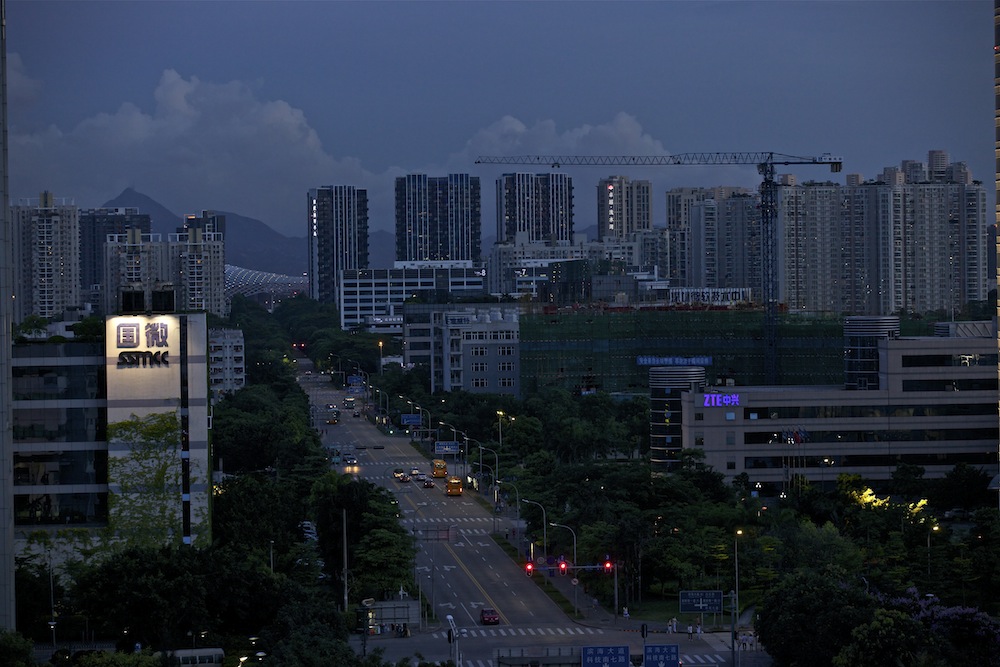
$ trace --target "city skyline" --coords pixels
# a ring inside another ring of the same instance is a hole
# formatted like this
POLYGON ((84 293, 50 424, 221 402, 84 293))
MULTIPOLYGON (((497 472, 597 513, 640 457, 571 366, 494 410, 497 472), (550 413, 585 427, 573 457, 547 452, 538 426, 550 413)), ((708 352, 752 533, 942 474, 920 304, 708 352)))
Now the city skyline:
MULTIPOLYGON (((975 178, 985 181, 993 156, 986 139, 990 126, 988 3, 761 3, 755 2, 579 3, 568 13, 564 3, 248 3, 37 3, 8 1, 12 203, 46 189, 85 208, 98 207, 130 185, 179 213, 215 208, 257 218, 286 236, 305 236, 302 194, 321 184, 345 184, 369 191, 372 231, 393 230, 393 179, 408 173, 469 173, 488 185, 507 169, 474 165, 478 154, 661 154, 694 151, 771 150, 805 156, 831 152, 845 158, 844 172, 873 177, 883 168, 939 148, 968 163, 975 178)), ((575 229, 596 225, 594 186, 612 174, 652 181, 654 226, 664 225, 663 193, 672 187, 728 185, 755 188, 760 179, 752 167, 629 170, 563 169, 576 183, 575 229)), ((483 229, 495 230, 494 209, 483 208, 483 229)), ((793 171, 802 179, 830 177, 806 168, 793 171)))

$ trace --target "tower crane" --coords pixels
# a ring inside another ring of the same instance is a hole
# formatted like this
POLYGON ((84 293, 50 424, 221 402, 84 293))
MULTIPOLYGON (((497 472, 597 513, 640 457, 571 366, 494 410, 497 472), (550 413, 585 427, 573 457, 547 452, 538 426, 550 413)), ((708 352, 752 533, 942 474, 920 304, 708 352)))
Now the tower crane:
POLYGON ((762 241, 762 287, 765 310, 764 336, 765 344, 765 377, 768 384, 776 384, 778 379, 777 349, 778 283, 776 223, 777 205, 776 165, 827 165, 833 173, 841 172, 843 159, 826 153, 816 157, 793 156, 774 152, 726 152, 706 153, 702 152, 655 156, 560 156, 552 155, 494 156, 480 156, 475 164, 547 166, 554 169, 564 166, 616 166, 755 165, 763 179, 760 186, 762 241))

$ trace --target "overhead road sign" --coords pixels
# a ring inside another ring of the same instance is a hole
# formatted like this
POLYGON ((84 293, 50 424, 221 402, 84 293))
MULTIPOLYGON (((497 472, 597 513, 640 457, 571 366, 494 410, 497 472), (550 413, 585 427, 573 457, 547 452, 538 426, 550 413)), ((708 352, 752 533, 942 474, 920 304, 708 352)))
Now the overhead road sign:
POLYGON ((680 605, 680 613, 721 613, 723 610, 723 595, 722 591, 705 590, 697 590, 693 591, 680 591, 679 603, 680 605))

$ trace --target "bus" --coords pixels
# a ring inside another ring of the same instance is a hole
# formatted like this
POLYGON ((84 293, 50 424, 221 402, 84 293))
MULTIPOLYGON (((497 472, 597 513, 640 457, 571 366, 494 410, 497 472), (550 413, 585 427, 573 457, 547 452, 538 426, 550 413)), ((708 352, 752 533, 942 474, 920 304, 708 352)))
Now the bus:
POLYGON ((446 460, 436 459, 432 461, 432 478, 445 478, 448 476, 446 460))
POLYGON ((172 667, 185 667, 189 666, 214 667, 222 667, 225 657, 225 651, 221 648, 197 648, 193 649, 178 649, 168 652, 168 664, 172 667))
POLYGON ((461 479, 458 477, 451 477, 447 479, 446 486, 446 496, 458 496, 463 494, 463 487, 461 479))

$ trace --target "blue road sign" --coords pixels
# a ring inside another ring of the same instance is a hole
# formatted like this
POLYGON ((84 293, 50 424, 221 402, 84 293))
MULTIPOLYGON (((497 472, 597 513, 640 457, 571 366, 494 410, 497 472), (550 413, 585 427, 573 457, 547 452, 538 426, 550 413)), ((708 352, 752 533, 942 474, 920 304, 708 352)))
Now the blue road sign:
POLYGON ((679 645, 674 644, 666 645, 651 645, 647 644, 644 648, 644 667, 679 667, 680 663, 679 652, 679 645))
POLYGON ((422 424, 421 413, 404 413, 400 415, 400 421, 401 425, 408 426, 418 426, 422 424))
POLYGON ((455 441, 437 441, 435 444, 435 454, 459 454, 459 443, 455 441))
POLYGON ((679 599, 680 607, 680 613, 721 613, 723 610, 723 595, 722 591, 685 591, 681 590, 679 599))
POLYGON ((356 375, 348 375, 347 378, 347 383, 350 385, 358 385, 363 383, 363 377, 356 375))
POLYGON ((359 395, 364 394, 364 387, 360 386, 348 386, 347 389, 347 393, 353 395, 359 395))
POLYGON ((621 646, 599 646, 583 647, 581 650, 581 663, 582 667, 630 667, 630 657, 629 648, 626 644, 621 646))

